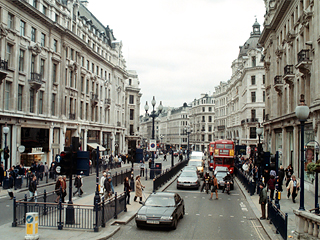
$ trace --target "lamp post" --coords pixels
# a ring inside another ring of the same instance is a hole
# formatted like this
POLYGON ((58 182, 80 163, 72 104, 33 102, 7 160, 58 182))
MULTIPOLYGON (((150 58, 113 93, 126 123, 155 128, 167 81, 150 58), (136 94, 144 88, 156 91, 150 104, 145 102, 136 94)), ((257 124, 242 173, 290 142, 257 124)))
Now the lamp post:
POLYGON ((8 158, 9 154, 8 156, 9 153, 7 145, 7 135, 9 132, 9 127, 7 127, 7 123, 5 123, 5 126, 3 128, 3 132, 5 135, 5 141, 4 145, 5 143, 4 152, 5 168, 4 170, 7 170, 8 168, 8 158))
POLYGON ((259 141, 258 142, 258 159, 257 164, 259 161, 259 168, 261 164, 261 141, 260 143, 261 137, 263 130, 260 126, 260 123, 259 126, 256 130, 256 132, 258 136, 259 141))
MULTIPOLYGON (((151 102, 153 108, 152 112, 150 116, 152 117, 152 140, 156 139, 155 138, 155 126, 154 121, 156 116, 154 108, 155 108, 156 102, 154 95, 153 98, 151 102)), ((154 170, 154 151, 152 151, 152 160, 150 172, 150 178, 154 179, 153 178, 154 174, 153 168, 154 170)), ((163 108, 162 101, 160 101, 160 105, 158 106, 158 110, 161 114, 161 112, 163 108)), ((149 108, 148 103, 146 100, 146 105, 144 107, 147 115, 149 108)))
POLYGON ((189 160, 189 151, 190 153, 189 146, 189 136, 192 131, 192 129, 189 124, 185 129, 185 130, 187 134, 187 160, 189 160))
POLYGON ((301 169, 300 178, 301 179, 300 182, 301 182, 300 187, 301 188, 300 195, 300 205, 299 210, 305 211, 304 204, 304 124, 307 119, 309 115, 309 111, 310 111, 308 106, 306 106, 303 93, 300 96, 300 104, 296 107, 295 112, 295 113, 301 124, 301 135, 300 144, 301 142, 300 157, 300 171, 301 169))

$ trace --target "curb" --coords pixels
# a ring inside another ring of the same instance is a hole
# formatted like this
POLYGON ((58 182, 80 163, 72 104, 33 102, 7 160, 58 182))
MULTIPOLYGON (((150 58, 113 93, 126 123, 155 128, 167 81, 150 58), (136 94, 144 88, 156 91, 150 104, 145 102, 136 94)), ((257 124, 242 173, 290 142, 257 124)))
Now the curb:
POLYGON ((263 222, 260 219, 260 213, 258 209, 257 209, 250 196, 244 188, 244 186, 239 182, 238 178, 233 178, 237 181, 235 181, 237 184, 240 190, 248 202, 256 217, 262 227, 270 239, 282 239, 281 237, 279 238, 279 234, 275 234, 272 225, 270 228, 267 224, 269 224, 269 220, 267 220, 263 222))

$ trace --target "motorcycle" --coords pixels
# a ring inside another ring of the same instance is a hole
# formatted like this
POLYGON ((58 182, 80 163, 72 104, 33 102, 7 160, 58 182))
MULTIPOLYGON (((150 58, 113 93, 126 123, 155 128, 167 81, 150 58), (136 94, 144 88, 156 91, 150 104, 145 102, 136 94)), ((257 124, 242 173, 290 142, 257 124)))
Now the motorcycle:
POLYGON ((228 194, 230 194, 230 184, 231 186, 230 180, 228 180, 226 181, 226 185, 225 189, 228 194))
POLYGON ((210 187, 209 182, 209 178, 206 178, 205 181, 205 190, 208 195, 210 187))

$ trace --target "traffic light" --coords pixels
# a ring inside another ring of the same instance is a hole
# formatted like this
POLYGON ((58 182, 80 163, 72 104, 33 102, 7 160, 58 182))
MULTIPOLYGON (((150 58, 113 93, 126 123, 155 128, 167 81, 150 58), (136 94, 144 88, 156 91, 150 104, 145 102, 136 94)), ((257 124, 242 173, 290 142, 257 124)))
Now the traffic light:
POLYGON ((56 172, 59 174, 68 175, 72 174, 73 166, 73 155, 71 151, 62 151, 60 154, 60 161, 57 166, 56 168, 56 172))

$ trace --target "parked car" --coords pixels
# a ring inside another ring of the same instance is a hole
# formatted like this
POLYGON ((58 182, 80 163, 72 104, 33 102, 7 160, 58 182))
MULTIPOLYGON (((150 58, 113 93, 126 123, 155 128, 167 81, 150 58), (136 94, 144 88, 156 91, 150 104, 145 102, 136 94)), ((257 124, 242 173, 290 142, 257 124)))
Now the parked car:
POLYGON ((182 188, 192 188, 199 189, 200 183, 198 179, 198 176, 196 171, 194 170, 183 170, 177 180, 177 189, 182 188))
POLYGON ((161 226, 170 227, 174 229, 178 228, 177 227, 178 221, 179 218, 183 218, 185 211, 184 200, 177 193, 163 192, 157 192, 149 195, 149 196, 137 213, 135 219, 137 227, 140 228, 144 226, 161 226))

